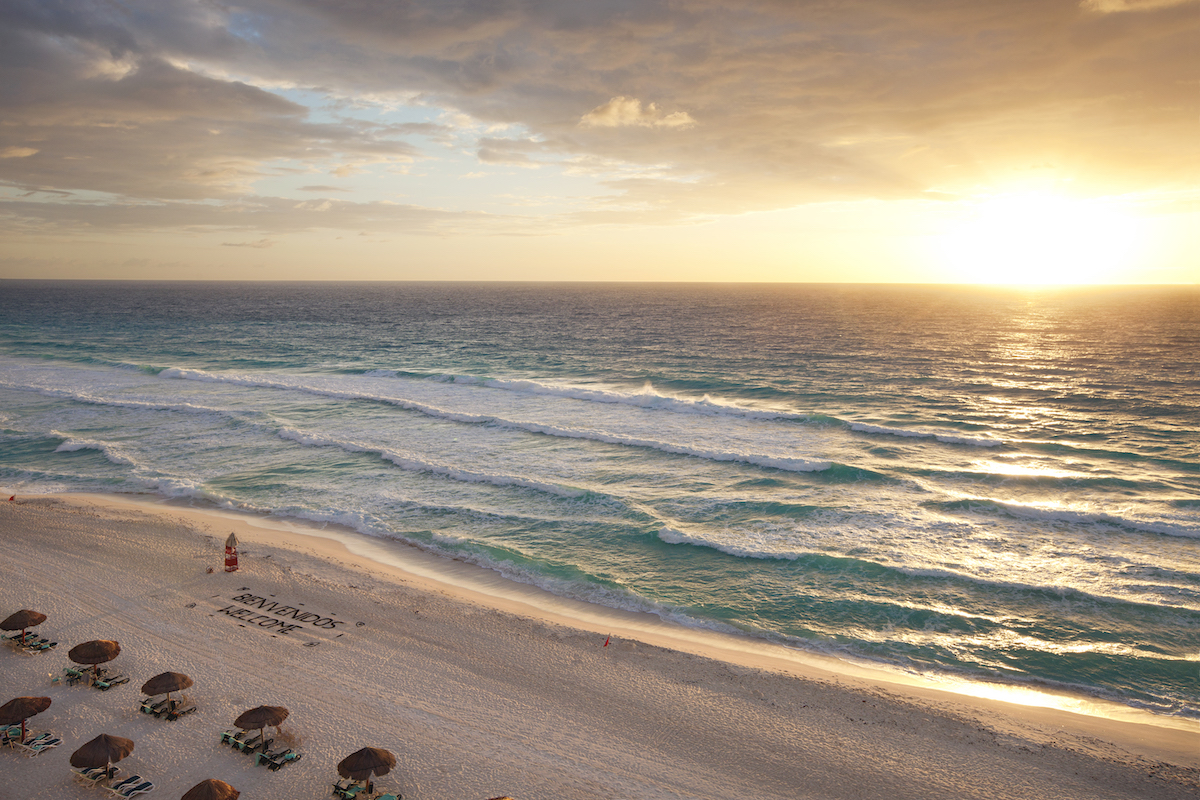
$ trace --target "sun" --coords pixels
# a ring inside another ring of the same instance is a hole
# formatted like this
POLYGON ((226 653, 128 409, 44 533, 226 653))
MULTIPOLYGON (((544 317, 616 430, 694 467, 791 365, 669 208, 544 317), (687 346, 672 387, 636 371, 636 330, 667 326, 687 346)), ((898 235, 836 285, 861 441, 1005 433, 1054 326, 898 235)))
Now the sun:
POLYGON ((950 231, 938 238, 942 260, 957 282, 1020 285, 1071 285, 1128 282, 1144 244, 1143 223, 1132 211, 1110 200, 1084 200, 1043 192, 1026 192, 986 196, 966 202, 965 213, 950 231))

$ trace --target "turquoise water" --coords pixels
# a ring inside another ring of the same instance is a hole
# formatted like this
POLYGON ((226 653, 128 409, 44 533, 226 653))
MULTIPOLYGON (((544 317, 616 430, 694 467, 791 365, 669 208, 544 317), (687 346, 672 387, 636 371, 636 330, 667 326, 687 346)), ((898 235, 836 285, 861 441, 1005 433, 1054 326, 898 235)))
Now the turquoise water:
POLYGON ((918 671, 1072 688, 1165 713, 1200 717, 1200 292, 1193 288, 1139 288, 1033 292, 888 286, 400 284, 137 284, 0 281, 0 490, 19 493, 81 491, 155 494, 215 506, 349 526, 365 536, 392 537, 572 597, 918 671))

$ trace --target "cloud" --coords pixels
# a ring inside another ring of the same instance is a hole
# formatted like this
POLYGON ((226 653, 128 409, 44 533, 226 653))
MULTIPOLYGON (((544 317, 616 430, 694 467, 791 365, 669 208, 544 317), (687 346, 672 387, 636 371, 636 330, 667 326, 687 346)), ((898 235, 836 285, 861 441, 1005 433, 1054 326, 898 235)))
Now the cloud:
POLYGON ((0 151, 0 159, 17 158, 25 158, 34 155, 39 152, 38 148, 14 146, 9 146, 0 151))
POLYGON ((548 147, 546 143, 532 140, 504 139, 485 137, 480 139, 477 157, 483 163, 535 168, 540 165, 535 156, 553 152, 554 148, 548 147))
POLYGON ((681 127, 694 125, 695 121, 685 112, 679 111, 663 115, 654 102, 643 108, 640 100, 623 96, 617 96, 586 114, 580 120, 580 125, 587 127, 616 127, 629 126, 652 127, 681 127))
POLYGON ((1199 0, 1082 0, 1081 5, 1085 9, 1102 13, 1114 13, 1134 11, 1148 11, 1193 3, 1199 0))
MULTIPOLYGON (((442 235, 469 232, 502 233, 514 228, 534 229, 547 227, 541 220, 471 211, 450 211, 382 201, 359 203, 329 199, 299 203, 283 197, 261 197, 220 204, 202 201, 174 201, 159 203, 40 202, 28 200, 16 200, 0 203, 0 234, 51 235, 61 231, 95 233, 101 230, 117 234, 142 234, 157 231, 173 231, 183 234, 235 233, 268 239, 317 229, 350 231, 383 230, 419 235, 428 234, 442 235)), ((227 246, 250 246, 230 241, 227 246)))
POLYGON ((328 192, 349 192, 350 190, 345 188, 326 185, 310 185, 306 186, 298 187, 298 191, 327 193, 328 192))
POLYGON ((9 0, 0 12, 0 155, 0 183, 90 197, 94 208, 63 197, 57 211, 12 205, 8 213, 38 227, 82 218, 118 226, 190 225, 187 212, 224 226, 251 219, 269 236, 327 220, 369 228, 492 225, 487 214, 441 217, 430 208, 354 204, 317 211, 287 198, 259 198, 260 179, 283 171, 336 174, 473 153, 481 163, 530 168, 509 171, 512 194, 542 196, 521 184, 559 171, 589 183, 590 208, 564 210, 564 221, 591 224, 638 210, 640 223, 669 222, 837 199, 927 197, 930 189, 960 194, 1025 173, 1031 163, 1082 191, 1142 191, 1198 184, 1200 165, 1177 158, 1195 145, 1195 42, 1200 39, 1200 3, 1165 0, 922 0, 848 0, 838 3, 588 0, 550 2, 245 0, 235 5, 184 0, 153 0, 65 5, 9 0))
POLYGON ((312 122, 307 107, 241 81, 217 79, 175 66, 167 53, 152 47, 154 37, 117 27, 119 19, 87 19, 101 7, 81 10, 78 19, 46 11, 6 20, 0 27, 0 67, 9 78, 0 86, 0 103, 6 124, 0 127, 0 151, 15 154, 37 149, 39 158, 8 161, 0 172, 0 179, 47 187, 94 191, 147 199, 222 198, 248 194, 269 163, 291 160, 316 165, 326 162, 412 160, 419 151, 386 129, 312 122))

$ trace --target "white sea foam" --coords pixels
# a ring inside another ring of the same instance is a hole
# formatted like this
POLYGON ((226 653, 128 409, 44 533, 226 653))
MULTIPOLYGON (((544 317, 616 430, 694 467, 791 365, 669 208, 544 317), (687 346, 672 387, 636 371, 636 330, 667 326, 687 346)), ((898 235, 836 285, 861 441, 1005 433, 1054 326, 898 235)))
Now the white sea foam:
POLYGON ((1009 515, 1019 518, 1071 523, 1075 525, 1084 524, 1102 524, 1141 532, 1188 538, 1200 538, 1200 528, 1175 525, 1160 521, 1148 521, 1103 511, 1081 510, 1039 505, 989 500, 985 501, 1009 515))
POLYGON ((358 452, 376 455, 402 469, 441 475, 459 481, 471 483, 485 483, 497 486, 516 486, 565 497, 579 497, 587 494, 586 490, 516 476, 497 473, 482 473, 448 465, 435 463, 415 456, 386 448, 311 434, 289 429, 281 429, 278 434, 280 438, 297 442, 306 446, 339 448, 348 452, 358 452))
POLYGON ((0 388, 22 391, 31 391, 46 397, 71 400, 79 403, 129 409, 174 411, 183 413, 228 415, 230 411, 226 409, 202 406, 184 402, 178 402, 122 399, 103 396, 82 391, 5 383, 0 383, 0 388))
POLYGON ((51 435, 64 440, 54 451, 59 452, 74 452, 87 449, 97 451, 103 454, 107 460, 114 464, 125 466, 137 466, 137 462, 116 446, 111 444, 95 440, 73 438, 67 434, 56 431, 50 431, 51 435))
POLYGON ((849 429, 859 432, 877 434, 890 435, 908 438, 916 438, 931 439, 950 444, 961 444, 980 447, 995 447, 1004 444, 1002 440, 986 437, 970 437, 954 434, 922 431, 889 427, 864 423, 848 423, 849 429))
POLYGON ((699 399, 667 394, 656 389, 648 382, 640 392, 623 392, 612 389, 591 389, 579 386, 547 384, 529 380, 512 380, 490 379, 482 382, 486 386, 507 391, 544 396, 551 396, 597 403, 627 405, 639 408, 712 416, 730 416, 760 420, 794 419, 797 415, 775 411, 751 408, 715 399, 706 394, 699 399))
POLYGON ((681 544, 709 548, 735 557, 765 560, 795 560, 805 554, 796 551, 763 549, 752 545, 764 543, 753 538, 747 538, 737 544, 725 541, 717 541, 701 536, 691 535, 674 528, 664 527, 658 533, 658 539, 669 544, 681 544))
POLYGON ((603 443, 652 449, 667 453, 695 457, 718 462, 740 462, 768 468, 797 472, 827 471, 832 465, 830 461, 720 450, 592 429, 572 428, 553 424, 511 419, 489 414, 455 411, 401 397, 359 390, 331 389, 296 380, 240 375, 218 375, 197 370, 173 368, 160 373, 163 377, 297 391, 332 398, 386 403, 431 417, 468 424, 487 424, 563 438, 589 440, 603 443))

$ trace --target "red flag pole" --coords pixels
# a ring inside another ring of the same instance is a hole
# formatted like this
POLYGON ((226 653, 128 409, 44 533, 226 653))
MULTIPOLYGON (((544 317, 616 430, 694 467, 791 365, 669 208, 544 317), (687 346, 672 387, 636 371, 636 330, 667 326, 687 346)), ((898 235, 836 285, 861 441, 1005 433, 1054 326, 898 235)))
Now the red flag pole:
POLYGON ((611 638, 611 633, 606 639, 604 644, 603 647, 607 647, 611 638))

